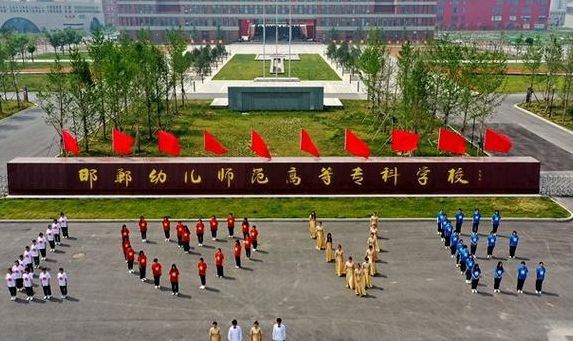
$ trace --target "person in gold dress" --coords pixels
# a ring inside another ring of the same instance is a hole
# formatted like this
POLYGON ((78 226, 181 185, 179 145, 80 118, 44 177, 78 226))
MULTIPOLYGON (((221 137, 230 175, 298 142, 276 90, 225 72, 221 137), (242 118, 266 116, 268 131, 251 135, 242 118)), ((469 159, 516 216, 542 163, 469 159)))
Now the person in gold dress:
POLYGON ((334 259, 334 254, 332 246, 332 237, 331 233, 329 233, 327 234, 326 243, 326 248, 325 255, 327 264, 328 263, 333 261, 334 259))
POLYGON ((316 248, 317 250, 321 250, 326 248, 325 230, 322 224, 322 222, 318 222, 316 225, 316 248))
POLYGON ((370 225, 373 226, 378 227, 379 222, 379 218, 377 214, 377 212, 373 212, 373 213, 370 218, 370 225))
POLYGON ((309 232, 310 236, 312 239, 316 239, 316 227, 317 219, 316 212, 314 211, 312 211, 309 217, 309 232))
POLYGON ((374 251, 373 257, 374 255, 374 261, 377 261, 378 259, 378 251, 379 253, 378 242, 376 236, 372 233, 371 233, 367 241, 367 245, 369 249, 372 246, 373 253, 374 251))
POLYGON ((366 289, 371 288, 372 288, 373 285, 372 280, 372 276, 370 272, 371 264, 370 266, 369 258, 367 257, 365 257, 365 261, 362 263, 362 267, 364 274, 365 279, 365 283, 366 289))
POLYGON ((352 258, 353 257, 348 257, 348 259, 345 264, 346 282, 346 287, 352 289, 353 291, 355 282, 354 277, 355 272, 354 271, 354 264, 352 258))
POLYGON ((373 247, 371 244, 366 251, 366 259, 367 257, 370 264, 369 271, 371 276, 375 276, 377 272, 376 262, 374 258, 374 252, 373 247))
POLYGON ((378 227, 375 225, 370 225, 370 229, 369 233, 375 235, 376 239, 379 239, 380 238, 378 234, 378 227))
POLYGON ((335 271, 337 276, 340 277, 345 273, 344 252, 341 245, 339 243, 335 252, 335 271))
POLYGON ((254 321, 253 325, 250 330, 249 334, 250 338, 250 341, 262 341, 262 331, 259 325, 258 321, 254 321))
POLYGON ((218 326, 216 321, 215 320, 212 324, 212 326, 209 331, 209 340, 212 341, 222 341, 220 328, 218 326))
POLYGON ((356 295, 362 297, 366 296, 365 283, 365 276, 364 271, 359 263, 354 270, 354 274, 355 288, 354 288, 356 295))

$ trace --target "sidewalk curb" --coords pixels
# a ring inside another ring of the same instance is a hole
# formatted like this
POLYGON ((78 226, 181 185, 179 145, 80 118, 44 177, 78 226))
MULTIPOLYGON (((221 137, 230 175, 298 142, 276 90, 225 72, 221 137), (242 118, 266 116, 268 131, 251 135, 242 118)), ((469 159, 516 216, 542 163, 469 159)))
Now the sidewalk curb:
POLYGON ((9 116, 2 119, 0 119, 0 124, 2 124, 18 115, 23 114, 34 109, 35 109, 39 108, 37 104, 33 102, 30 101, 30 103, 34 104, 32 106, 25 109, 19 111, 9 116))
POLYGON ((526 109, 520 107, 519 104, 514 104, 514 108, 515 108, 522 112, 530 115, 535 117, 536 118, 561 130, 572 135, 573 135, 573 131, 569 130, 569 129, 562 126, 549 120, 538 115, 526 109))

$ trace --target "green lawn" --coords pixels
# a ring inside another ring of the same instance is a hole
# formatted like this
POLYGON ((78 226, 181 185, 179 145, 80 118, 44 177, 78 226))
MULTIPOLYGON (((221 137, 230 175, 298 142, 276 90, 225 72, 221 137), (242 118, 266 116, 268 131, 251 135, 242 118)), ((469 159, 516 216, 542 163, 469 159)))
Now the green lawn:
POLYGON ((552 115, 550 116, 546 114, 546 108, 544 103, 540 102, 534 101, 529 104, 521 104, 520 107, 530 111, 542 117, 573 131, 573 115, 567 112, 563 113, 563 106, 560 101, 556 100, 554 105, 552 109, 552 115))
MULTIPOLYGON (((49 68, 53 66, 55 62, 51 61, 36 61, 32 62, 27 62, 23 64, 19 63, 22 68, 22 70, 24 70, 32 68, 49 68)), ((71 62, 61 62, 62 67, 71 66, 71 62)))
MULTIPOLYGON (((498 92, 507 93, 525 93, 530 84, 530 75, 506 75, 505 78, 506 80, 498 92)), ((543 96, 539 93, 543 91, 544 85, 541 81, 543 76, 540 75, 535 78, 534 85, 534 91, 537 92, 538 96, 543 96)), ((563 77, 559 77, 557 81, 557 87, 560 88, 563 82, 563 77)))
POLYGON ((16 100, 8 100, 6 101, 2 101, 2 111, 0 111, 0 119, 2 119, 10 116, 20 111, 30 107, 34 105, 33 103, 29 102, 25 102, 23 101, 20 108, 18 108, 16 100))
POLYGON ((326 218, 368 218, 373 211, 377 211, 381 217, 406 218, 427 218, 434 217, 436 212, 442 208, 452 217, 456 209, 461 208, 469 214, 476 207, 480 208, 486 221, 494 209, 499 209, 504 217, 557 218, 567 217, 568 213, 550 199, 538 197, 524 198, 494 197, 496 198, 289 198, 279 199, 275 198, 207 199, 62 199, 58 200, 38 199, 0 199, 0 219, 49 219, 64 211, 70 219, 135 219, 141 215, 151 219, 157 219, 166 215, 174 218, 193 219, 215 215, 223 217, 232 211, 238 219, 243 217, 256 218, 306 218, 311 210, 316 210, 319 217, 326 218))
MULTIPOLYGON (((39 59, 55 59, 56 55, 54 52, 46 52, 48 53, 36 54, 34 56, 34 60, 39 59)), ((65 53, 61 52, 58 52, 58 56, 62 59, 65 60, 70 58, 70 57, 67 50, 66 49, 65 53)), ((90 57, 88 52, 86 51, 80 51, 80 55, 84 57, 84 58, 88 58, 90 57)))
POLYGON ((45 86, 47 82, 47 74, 19 74, 17 78, 18 78, 18 84, 20 88, 27 87, 29 91, 37 91, 42 90, 45 86))
MULTIPOLYGON (((215 80, 252 80, 263 75, 263 61, 255 61, 256 54, 235 54, 232 58, 213 78, 215 80)), ((302 80, 340 80, 335 71, 317 54, 299 54, 301 61, 292 61, 291 77, 297 77, 302 80)), ((266 76, 269 76, 270 61, 265 61, 265 70, 266 76)), ((285 61, 285 73, 278 77, 288 77, 288 61, 285 61)))

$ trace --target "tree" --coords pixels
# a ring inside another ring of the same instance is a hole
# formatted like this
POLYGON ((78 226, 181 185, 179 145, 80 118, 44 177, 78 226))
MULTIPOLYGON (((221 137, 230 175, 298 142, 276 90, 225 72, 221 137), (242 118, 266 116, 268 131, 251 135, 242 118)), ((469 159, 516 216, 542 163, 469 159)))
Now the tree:
POLYGON ((20 41, 17 36, 7 32, 4 37, 6 48, 5 52, 8 58, 8 68, 10 80, 11 85, 13 90, 16 94, 18 108, 21 108, 21 103, 19 86, 18 81, 18 75, 21 67, 17 61, 17 55, 20 50, 21 39, 20 41))
POLYGON ((326 55, 330 60, 334 60, 336 58, 336 54, 337 48, 336 44, 334 41, 330 41, 327 46, 326 55))
POLYGON ((543 56, 543 49, 538 45, 532 39, 528 41, 530 37, 526 39, 527 45, 526 50, 523 56, 524 66, 528 70, 530 81, 530 88, 533 89, 539 68, 540 68, 543 56))
POLYGON ((556 86, 557 75, 561 68, 561 64, 563 53, 563 49, 560 42, 556 37, 552 36, 550 44, 545 47, 544 53, 544 57, 547 67, 547 71, 545 77, 545 81, 544 98, 546 105, 545 113, 550 117, 552 116, 552 110, 556 86))
POLYGON ((565 54, 563 59, 562 68, 564 75, 564 80, 561 89, 561 94, 563 107, 562 116, 562 121, 564 122, 566 113, 570 106, 571 96, 573 89, 573 49, 571 48, 573 45, 573 40, 569 39, 569 48, 565 49, 565 54))
POLYGON ((169 63, 172 75, 171 79, 175 101, 175 106, 177 106, 177 85, 181 85, 182 101, 183 106, 185 102, 185 92, 184 87, 185 77, 185 73, 190 66, 188 63, 189 59, 184 53, 186 52, 187 45, 183 31, 180 29, 168 32, 167 36, 168 40, 168 44, 167 48, 169 53, 170 63, 169 63))
POLYGON ((36 51, 36 44, 34 41, 33 43, 29 43, 26 48, 28 53, 30 54, 32 62, 34 62, 34 54, 36 51))
POLYGON ((97 94, 92 77, 89 64, 75 47, 70 54, 72 70, 69 76, 70 90, 70 112, 73 123, 74 132, 78 137, 80 132, 83 138, 84 150, 89 153, 89 136, 95 122, 94 118, 97 113, 94 109, 97 102, 96 94, 97 94), (79 129, 76 125, 79 124, 79 129))

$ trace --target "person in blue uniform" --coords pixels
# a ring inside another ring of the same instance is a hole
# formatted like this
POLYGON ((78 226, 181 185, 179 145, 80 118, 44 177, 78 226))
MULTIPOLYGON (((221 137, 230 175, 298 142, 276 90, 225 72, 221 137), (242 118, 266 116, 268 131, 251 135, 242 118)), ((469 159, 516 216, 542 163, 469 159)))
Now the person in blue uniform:
POLYGON ((494 234, 496 235, 500 224, 501 218, 499 211, 500 210, 495 210, 493 215, 492 216, 492 229, 494 234))
POLYGON ((436 217, 437 227, 437 234, 442 235, 442 227, 444 220, 445 222, 446 216, 444 212, 442 208, 438 213, 436 217))
POLYGON ((497 238, 493 231, 491 231, 487 238, 487 258, 490 259, 491 259, 495 246, 497 239, 497 238))
POLYGON ((464 246, 464 242, 463 239, 460 238, 456 249, 456 267, 460 267, 461 265, 461 255, 463 251, 464 246))
POLYGON ((481 274, 481 270, 479 266, 480 265, 476 263, 473 267, 471 274, 471 285, 472 293, 478 293, 477 288, 481 274))
POLYGON ((479 210, 479 209, 476 208, 474 211, 472 218, 472 232, 478 232, 478 230, 481 218, 481 214, 479 210))
POLYGON ((467 259, 469 256, 469 252, 466 245, 463 245, 463 248, 461 249, 460 258, 460 271, 462 275, 464 275, 467 269, 467 259))
POLYGON ((447 221, 445 227, 443 228, 444 234, 444 246, 446 249, 450 247, 451 241, 451 236, 453 231, 453 227, 449 221, 447 221))
POLYGON ((460 234, 464 219, 464 214, 462 209, 460 208, 459 208, 455 216, 456 221, 455 230, 458 234, 460 234))
POLYGON ((525 262, 526 261, 522 261, 520 266, 518 267, 517 272, 517 293, 523 293, 523 286, 528 274, 528 269, 525 262))
POLYGON ((477 248, 479 240, 479 234, 478 236, 477 232, 472 232, 469 238, 470 242, 470 254, 475 256, 477 248))
POLYGON ((473 255, 469 255, 466 259, 466 283, 471 283, 471 279, 473 268, 475 264, 475 259, 473 255))
POLYGON ((450 239, 450 248, 451 258, 454 258, 457 248, 459 241, 460 241, 458 233, 454 231, 451 236, 450 239))
POLYGON ((539 262, 539 264, 537 268, 536 269, 536 293, 541 296, 542 290, 542 285, 545 278, 546 273, 546 269, 543 262, 539 262))
POLYGON ((510 236, 509 239, 509 258, 511 259, 515 258, 515 253, 518 245, 519 239, 519 237, 516 231, 514 230, 510 236))
POLYGON ((502 278, 505 271, 503 265, 503 264, 500 260, 494 270, 493 276, 494 278, 494 293, 500 293, 500 289, 499 289, 502 278))

